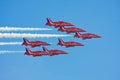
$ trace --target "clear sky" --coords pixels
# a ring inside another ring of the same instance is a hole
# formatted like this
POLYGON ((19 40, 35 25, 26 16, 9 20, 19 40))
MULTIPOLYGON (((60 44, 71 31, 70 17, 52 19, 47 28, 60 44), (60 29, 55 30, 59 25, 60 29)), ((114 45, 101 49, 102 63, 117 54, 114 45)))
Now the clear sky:
MULTIPOLYGON (((41 40, 46 41, 52 43, 52 44, 53 45, 46 48, 53 49, 58 49, 63 50, 69 53, 68 55, 61 55, 50 57, 49 56, 37 57, 27 56, 23 54, 25 53, 18 53, 4 54, 0 55, 0 80, 120 80, 120 35, 119 37, 120 31, 120 1, 118 0, 0 0, 0 26, 21 27, 30 27, 51 28, 47 26, 45 26, 47 16, 48 17, 49 17, 55 21, 61 20, 73 23, 78 27, 82 28, 88 31, 88 32, 98 34, 102 36, 102 38, 100 39, 83 40, 74 38, 72 37, 64 37, 63 39, 66 41, 74 41, 82 43, 86 45, 84 47, 80 47, 68 48, 57 46, 56 45, 58 41, 57 38, 38 38, 32 39, 32 38, 29 40, 41 40)), ((7 45, 5 46, 0 46, 0 50, 14 50, 18 51, 21 50, 25 51, 24 46, 18 45, 7 45)), ((36 31, 30 33, 49 33, 64 34, 66 33, 57 32, 57 29, 51 27, 52 31, 36 31)), ((0 38, 0 42, 17 41, 22 42, 22 38, 0 38)), ((42 48, 41 47, 33 48, 35 49, 28 47, 32 50, 42 50, 42 48)), ((17 33, 21 33, 23 32, 19 32, 17 33)))

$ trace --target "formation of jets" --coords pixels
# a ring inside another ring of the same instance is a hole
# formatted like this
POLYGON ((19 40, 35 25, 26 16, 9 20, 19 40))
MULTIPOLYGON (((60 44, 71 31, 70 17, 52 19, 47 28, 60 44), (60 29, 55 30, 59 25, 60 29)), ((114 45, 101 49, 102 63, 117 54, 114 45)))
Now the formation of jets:
POLYGON ((68 34, 73 33, 75 33, 74 37, 78 38, 82 38, 84 40, 94 38, 100 38, 102 37, 96 34, 89 33, 81 34, 81 32, 86 32, 86 30, 79 28, 74 27, 75 25, 74 24, 62 21, 53 22, 50 18, 47 18, 47 22, 46 25, 49 26, 55 26, 53 27, 58 28, 58 31, 65 32, 68 34), (69 26, 71 28, 65 28, 65 26, 69 26))
MULTIPOLYGON (((81 32, 86 32, 86 30, 79 28, 74 27, 75 25, 71 23, 68 22, 60 21, 55 22, 53 21, 49 18, 47 18, 47 22, 46 25, 49 26, 55 26, 53 27, 58 28, 58 31, 65 32, 68 34, 73 33, 74 33, 74 38, 82 38, 82 40, 90 39, 95 38, 100 38, 102 37, 96 34, 88 33, 81 34, 81 32), (68 28, 64 27, 66 26, 70 28, 68 28)), ((30 49, 26 48, 25 56, 26 55, 31 55, 35 57, 38 56, 52 56, 62 54, 68 54, 67 52, 60 50, 54 49, 56 50, 49 50, 45 47, 43 46, 48 46, 52 45, 46 42, 40 41, 29 41, 28 39, 24 38, 23 37, 23 41, 22 45, 29 46, 33 47, 31 48, 42 46, 43 50, 44 51, 31 51, 30 49)), ((65 46, 66 48, 78 46, 84 46, 84 44, 78 42, 72 41, 65 42, 65 41, 60 38, 58 38, 58 42, 57 45, 60 46, 65 46)))

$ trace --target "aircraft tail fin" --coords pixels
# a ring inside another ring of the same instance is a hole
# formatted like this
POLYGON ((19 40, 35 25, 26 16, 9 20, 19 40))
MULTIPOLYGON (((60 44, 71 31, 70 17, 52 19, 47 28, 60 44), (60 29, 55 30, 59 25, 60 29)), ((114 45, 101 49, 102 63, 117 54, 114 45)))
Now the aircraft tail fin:
POLYGON ((31 55, 32 53, 32 51, 28 48, 26 48, 26 50, 25 54, 27 55, 31 55))
POLYGON ((50 23, 54 22, 49 18, 47 18, 47 22, 50 23))
POLYGON ((81 34, 78 32, 76 32, 74 36, 75 37, 79 37, 77 38, 81 37, 81 34))
POLYGON ((45 47, 41 47, 44 49, 42 50, 48 53, 49 50, 45 47))
POLYGON ((64 41, 60 38, 58 38, 59 41, 60 42, 58 43, 63 45, 64 43, 64 41))
POLYGON ((23 42, 24 41, 22 45, 28 45, 29 44, 29 40, 27 38, 23 38, 23 42))
POLYGON ((30 41, 26 38, 23 38, 24 42, 28 42, 30 41))

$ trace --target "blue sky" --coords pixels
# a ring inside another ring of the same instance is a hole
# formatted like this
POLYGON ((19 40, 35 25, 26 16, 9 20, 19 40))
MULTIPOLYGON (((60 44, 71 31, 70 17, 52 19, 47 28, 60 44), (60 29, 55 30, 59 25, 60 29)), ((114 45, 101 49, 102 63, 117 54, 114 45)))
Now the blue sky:
MULTIPOLYGON (((120 42, 120 36, 119 38, 120 30, 120 9, 119 11, 120 5, 120 1, 118 0, 48 0, 1 0, 0 3, 0 26, 4 26, 25 27, 32 27, 49 28, 51 27, 45 26, 47 16, 48 17, 49 17, 55 21, 61 20, 73 23, 78 27, 82 28, 88 31, 89 32, 101 35, 102 37, 101 39, 97 39, 85 40, 85 41, 71 37, 68 37, 62 38, 66 41, 72 40, 78 42, 85 44, 85 46, 83 47, 66 48, 64 47, 56 46, 57 41, 58 42, 57 38, 40 38, 32 39, 32 38, 29 40, 39 40, 48 41, 52 43, 52 44, 53 45, 46 48, 53 49, 60 49, 68 52, 70 54, 66 55, 61 55, 50 57, 49 56, 39 57, 25 56, 24 53, 18 53, 4 54, 0 55, 0 80, 120 80, 120 46, 119 48, 120 42)), ((20 45, 11 45, 13 46, 7 45, 9 46, 0 46, 0 50, 24 50, 25 47, 20 45)), ((56 29, 52 27, 53 31, 44 31, 30 32, 33 33, 51 33, 64 34, 66 33, 57 32, 57 29, 56 29)), ((4 42, 13 41, 22 41, 22 38, 0 38, 0 41, 6 41, 4 42)), ((41 49, 43 48, 39 47, 33 49, 29 47, 32 50, 43 50, 41 49)), ((18 32, 21 33, 23 32, 18 32)))

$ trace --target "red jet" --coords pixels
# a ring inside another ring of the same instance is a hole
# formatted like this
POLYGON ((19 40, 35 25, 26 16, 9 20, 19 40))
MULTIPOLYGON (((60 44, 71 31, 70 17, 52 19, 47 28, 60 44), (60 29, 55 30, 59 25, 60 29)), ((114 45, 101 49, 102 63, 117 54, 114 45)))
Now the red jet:
POLYGON ((70 33, 83 32, 87 32, 85 30, 78 28, 72 27, 74 28, 68 28, 60 27, 58 30, 58 31, 65 32, 68 34, 70 33))
POLYGON ((52 56, 62 54, 69 54, 67 52, 60 50, 54 49, 56 50, 48 50, 47 48, 43 47, 43 51, 45 52, 50 56, 52 56))
POLYGON ((69 42, 65 42, 61 39, 60 38, 58 39, 59 41, 57 45, 64 46, 67 48, 69 47, 80 46, 85 46, 83 44, 76 42, 71 41, 69 42))
POLYGON ((49 46, 50 44, 46 42, 38 41, 31 41, 31 42, 25 38, 23 38, 24 42, 23 41, 22 45, 34 47, 41 46, 49 46))
POLYGON ((74 37, 78 38, 82 38, 84 40, 94 38, 101 38, 101 36, 94 34, 89 33, 83 34, 78 33, 80 32, 76 32, 74 36, 74 37))
POLYGON ((54 22, 49 18, 47 18, 47 22, 46 25, 49 26, 54 26, 55 28, 67 26, 75 26, 73 24, 66 22, 60 21, 54 22))
POLYGON ((25 56, 26 55, 30 56, 31 55, 35 57, 38 56, 48 55, 43 51, 31 51, 30 49, 26 48, 25 56))

